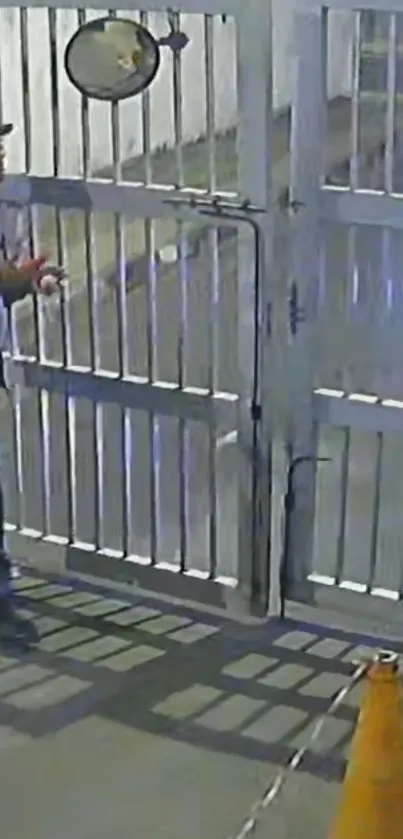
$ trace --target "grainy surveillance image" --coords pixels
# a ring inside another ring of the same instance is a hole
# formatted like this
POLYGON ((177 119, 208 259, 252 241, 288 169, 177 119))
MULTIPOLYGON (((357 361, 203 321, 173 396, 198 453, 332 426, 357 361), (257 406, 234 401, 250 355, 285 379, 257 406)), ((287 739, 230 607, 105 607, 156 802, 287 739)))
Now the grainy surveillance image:
POLYGON ((403 0, 176 0, 172 9, 157 0, 98 0, 89 7, 80 0, 0 0, 0 839, 403 839, 403 717, 401 663, 403 651, 403 0))

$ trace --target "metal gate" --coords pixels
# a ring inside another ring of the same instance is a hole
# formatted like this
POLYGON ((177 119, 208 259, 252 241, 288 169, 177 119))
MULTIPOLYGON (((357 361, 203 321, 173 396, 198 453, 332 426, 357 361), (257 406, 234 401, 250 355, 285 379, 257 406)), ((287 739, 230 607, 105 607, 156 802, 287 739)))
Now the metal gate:
MULTIPOLYGON (((75 109, 62 113, 63 47, 71 33, 59 5, 35 2, 34 6, 6 1, 16 21, 22 55, 16 73, 21 85, 24 174, 9 181, 7 201, 14 201, 24 188, 29 191, 32 249, 46 245, 55 259, 67 264, 71 282, 60 304, 25 303, 14 315, 12 352, 19 365, 22 385, 16 391, 10 416, 13 487, 9 530, 13 551, 36 562, 60 563, 70 571, 138 584, 142 587, 223 606, 238 604, 264 612, 267 607, 270 521, 270 453, 265 370, 270 311, 271 216, 270 211, 271 20, 264 0, 179 0, 169 20, 186 31, 193 14, 200 24, 205 116, 205 141, 187 145, 184 138, 186 53, 167 58, 163 71, 170 91, 162 119, 172 119, 174 147, 170 153, 152 150, 153 88, 141 98, 141 137, 132 137, 139 154, 132 162, 122 160, 121 106, 102 105, 101 123, 110 134, 111 165, 95 177, 91 153, 91 106, 72 91, 75 109), (236 32, 235 66, 226 68, 237 79, 238 99, 237 137, 230 133, 224 149, 215 127, 215 28, 226 24, 236 32), (41 48, 49 54, 49 78, 42 78, 52 108, 49 117, 52 166, 48 173, 36 172, 33 123, 35 119, 33 66, 35 17, 41 16, 41 48), (63 138, 69 130, 79 137, 82 175, 73 177, 63 154, 63 138), (217 176, 218 155, 228 155, 229 144, 234 172, 221 182, 217 176)), ((165 26, 164 6, 155 0, 142 0, 142 10, 134 14, 145 26, 165 26)), ((116 13, 133 14, 129 0, 108 3, 116 13)), ((87 12, 77 9, 74 26, 84 23, 87 12)), ((92 16, 103 14, 103 2, 94 1, 92 16)), ((64 10, 77 8, 65 0, 64 10)))
POLYGON ((402 1, 396 0, 366 2, 369 11, 359 13, 351 0, 334 0, 326 10, 317 0, 302 0, 296 19, 296 86, 292 112, 292 256, 290 287, 291 333, 289 471, 282 580, 284 597, 307 603, 356 605, 390 611, 391 602, 403 598, 402 480, 403 476, 403 311, 401 230, 403 226, 402 151, 402 1), (323 154, 327 143, 326 108, 328 26, 330 17, 351 9, 351 46, 345 45, 351 69, 351 155, 344 182, 332 183, 323 154), (363 106, 373 109, 373 123, 385 126, 376 156, 369 164, 362 156, 361 114, 363 106))

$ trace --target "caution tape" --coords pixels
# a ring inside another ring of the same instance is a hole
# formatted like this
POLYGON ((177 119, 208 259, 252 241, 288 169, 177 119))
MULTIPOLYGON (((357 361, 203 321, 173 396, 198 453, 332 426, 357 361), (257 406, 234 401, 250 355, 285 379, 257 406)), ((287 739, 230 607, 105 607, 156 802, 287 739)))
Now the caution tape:
POLYGON ((358 663, 353 673, 346 683, 335 695, 324 714, 320 715, 316 720, 311 733, 306 743, 295 751, 281 770, 252 807, 250 814, 239 831, 232 839, 248 839, 254 832, 264 811, 270 806, 277 797, 292 773, 301 766, 307 753, 314 742, 318 740, 328 717, 343 703, 347 696, 355 686, 367 674, 371 661, 358 663))

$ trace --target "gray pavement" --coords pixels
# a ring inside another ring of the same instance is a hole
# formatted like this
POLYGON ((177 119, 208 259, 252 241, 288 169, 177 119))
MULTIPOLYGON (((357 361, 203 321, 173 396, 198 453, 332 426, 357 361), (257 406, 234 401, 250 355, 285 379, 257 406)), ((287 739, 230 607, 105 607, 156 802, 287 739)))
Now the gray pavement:
MULTIPOLYGON (((253 804, 294 751, 309 738, 315 718, 326 710, 333 694, 348 682, 356 656, 369 655, 375 641, 342 631, 290 621, 274 621, 250 628, 185 608, 81 584, 73 588, 65 579, 32 577, 20 580, 20 607, 35 626, 39 642, 30 653, 0 650, 0 803, 3 839, 52 839, 133 839, 228 839, 235 836, 253 804)), ((293 774, 255 832, 256 838, 295 839, 303 832, 315 839, 326 837, 337 802, 338 782, 343 772, 362 688, 358 686, 345 698, 337 713, 330 715, 319 740, 309 749, 303 770, 293 774)))
MULTIPOLYGON (((345 230, 330 229, 319 289, 318 356, 317 383, 322 386, 374 391, 383 387, 388 396, 401 396, 403 383, 399 361, 403 348, 400 321, 402 311, 399 273, 403 248, 398 238, 384 245, 378 232, 370 229, 357 233, 355 266, 350 257, 352 247, 345 230), (393 312, 385 302, 388 294, 394 294, 393 312), (389 363, 394 351, 396 364, 389 363)), ((185 342, 185 384, 206 387, 209 382, 209 321, 211 309, 212 250, 208 236, 193 228, 191 239, 193 254, 187 261, 187 338, 185 342)), ((356 435, 351 439, 346 538, 346 578, 366 582, 371 534, 376 440, 368 434, 356 435)), ((175 420, 161 418, 153 431, 158 470, 157 515, 158 559, 171 561, 177 557, 180 544, 179 519, 180 496, 179 477, 180 428, 175 420)), ((398 439, 385 441, 381 494, 381 508, 377 584, 395 589, 400 583, 402 522, 398 489, 403 475, 403 450, 398 439)), ((188 491, 188 566, 208 570, 207 518, 209 513, 208 440, 206 429, 189 425, 186 446, 186 480, 188 491)), ((320 467, 315 568, 320 573, 332 573, 335 564, 341 503, 340 478, 344 433, 322 430, 322 453, 332 457, 332 463, 320 467)), ((230 236, 222 239, 219 249, 218 363, 217 378, 219 388, 237 393, 237 320, 236 239, 230 236)), ((101 291, 97 307, 100 366, 112 372, 118 369, 118 336, 115 300, 113 290, 115 249, 112 217, 94 218, 94 246, 101 291)), ((118 407, 106 406, 102 410, 102 436, 104 502, 101 540, 103 547, 122 548, 122 424, 118 407)), ((181 303, 179 271, 176 265, 157 267, 155 360, 158 379, 177 382, 181 303)), ((150 430, 146 414, 131 413, 132 446, 130 469, 132 482, 130 551, 143 557, 150 554, 150 430)), ((142 221, 127 225, 128 257, 137 261, 126 299, 129 334, 129 372, 147 376, 147 259, 142 221)), ((79 398, 75 408, 77 540, 95 542, 94 415, 91 403, 79 398)), ((24 471, 24 526, 41 530, 43 508, 40 491, 39 403, 35 393, 25 393, 21 405, 24 471)), ((218 540, 221 574, 236 572, 236 446, 228 445, 217 452, 218 540)), ((89 364, 88 298, 80 285, 86 272, 83 256, 83 218, 69 213, 66 224, 74 297, 70 309, 73 364, 89 364)), ((49 396, 50 487, 51 533, 68 535, 65 439, 66 415, 61 396, 49 396)), ((286 395, 287 361, 286 319, 288 222, 279 210, 276 222, 274 293, 278 413, 286 395)), ((363 153, 359 184, 364 187, 375 186, 381 171, 379 149, 383 139, 384 105, 363 105, 361 128, 363 153)), ((346 182, 350 114, 347 102, 340 101, 329 109, 328 175, 338 183, 346 182)), ((275 182, 280 192, 288 180, 288 121, 284 116, 277 121, 274 139, 275 182)), ((234 187, 236 180, 235 138, 231 133, 217 142, 217 164, 220 187, 234 187)), ((206 147, 201 141, 185 149, 186 184, 205 187, 206 147)), ((45 327, 45 357, 60 360, 62 356, 60 318, 55 311, 45 327)), ((161 152, 154 157, 154 181, 175 182, 175 158, 173 152, 161 152)), ((175 225, 163 222, 155 225, 156 248, 161 250, 174 239, 175 225)), ((19 326, 21 348, 30 353, 34 346, 31 320, 23 317, 19 326)), ((9 519, 18 522, 18 503, 10 464, 9 519)), ((125 180, 142 177, 143 160, 125 164, 125 180)), ((49 217, 42 219, 43 239, 51 243, 54 232, 49 217)), ((8 448, 12 452, 11 426, 8 422, 8 448)))

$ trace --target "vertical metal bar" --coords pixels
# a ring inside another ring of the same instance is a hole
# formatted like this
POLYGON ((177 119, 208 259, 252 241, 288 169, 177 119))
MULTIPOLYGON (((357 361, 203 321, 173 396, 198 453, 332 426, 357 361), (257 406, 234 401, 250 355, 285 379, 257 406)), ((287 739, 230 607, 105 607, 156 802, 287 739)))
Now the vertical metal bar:
POLYGON ((94 502, 95 526, 95 546, 97 551, 105 545, 104 534, 105 507, 104 498, 104 435, 103 412, 103 405, 98 403, 93 407, 93 427, 94 449, 94 474, 95 497, 94 502))
MULTIPOLYGON (((95 248, 93 222, 91 213, 85 211, 84 222, 86 284, 88 301, 90 370, 99 370, 100 362, 100 330, 98 320, 98 311, 96 295, 96 277, 93 258, 95 248)), ((104 545, 104 486, 103 482, 104 468, 104 457, 103 406, 97 403, 93 407, 92 437, 93 441, 94 461, 94 534, 95 547, 98 551, 104 545)), ((82 96, 81 101, 81 124, 83 159, 83 176, 86 181, 91 175, 90 150, 89 107, 88 98, 82 96)), ((83 26, 86 21, 86 9, 78 9, 78 25, 83 26)))
MULTIPOLYGON (((354 13, 354 28, 351 61, 352 86, 351 109, 351 128, 349 174, 349 184, 351 190, 358 190, 360 181, 360 80, 361 58, 362 26, 362 16, 360 11, 354 13)), ((359 316, 360 294, 360 272, 357 264, 358 234, 357 226, 353 225, 348 227, 348 269, 347 308, 348 316, 353 322, 353 328, 358 326, 356 315, 358 310, 359 316)), ((360 344, 360 335, 357 341, 353 341, 354 347, 360 344)), ((354 388, 354 383, 349 381, 348 386, 354 388)), ((356 359, 353 360, 351 366, 356 365, 356 359)))
POLYGON ((357 367, 357 360, 356 353, 360 347, 360 333, 356 334, 360 324, 358 305, 359 304, 360 282, 360 274, 357 262, 357 227, 351 224, 347 229, 347 261, 346 284, 345 291, 346 295, 345 304, 345 317, 351 331, 351 340, 347 344, 351 349, 352 357, 347 357, 348 370, 343 369, 343 386, 348 390, 354 390, 355 383, 352 379, 352 375, 351 371, 357 367))
MULTIPOLYGON (((13 460, 14 464, 17 499, 17 519, 15 523, 18 529, 22 529, 26 524, 26 510, 25 487, 22 446, 23 437, 22 430, 21 395, 20 388, 17 386, 10 391, 10 402, 12 410, 13 460)), ((16 333, 16 327, 14 317, 12 311, 9 313, 8 324, 10 339, 10 352, 13 357, 18 350, 18 343, 16 333)))
POLYGON ((352 86, 351 109, 351 141, 350 164, 350 189, 358 189, 359 183, 360 155, 360 141, 359 137, 360 129, 360 77, 361 55, 361 12, 354 12, 354 30, 352 56, 352 86))
MULTIPOLYGON (((49 423, 49 394, 39 390, 37 397, 38 407, 39 439, 39 445, 41 465, 40 472, 40 482, 42 501, 42 535, 48 535, 50 531, 50 432, 49 423)), ((20 10, 20 32, 23 99, 23 124, 25 173, 30 174, 32 167, 32 131, 30 101, 29 37, 28 32, 28 10, 23 6, 20 10)), ((39 362, 43 361, 44 356, 43 335, 43 325, 38 304, 37 296, 33 295, 34 330, 36 354, 39 362)), ((28 211, 29 240, 31 255, 35 254, 36 238, 31 205, 28 211)))
MULTIPOLYGON (((396 367, 393 361, 398 358, 397 382, 399 387, 400 377, 400 361, 402 346, 401 329, 402 306, 400 288, 401 284, 400 269, 396 273, 393 234, 386 225, 380 229, 381 251, 378 299, 376 308, 377 330, 376 361, 378 368, 378 374, 374 380, 373 387, 379 395, 390 395, 389 387, 394 387, 396 367), (385 375, 384 359, 387 353, 390 370, 390 374, 385 375)), ((397 25, 396 14, 389 14, 386 88, 387 92, 384 164, 384 188, 387 193, 394 192, 394 171, 396 100, 397 72, 397 25)))
MULTIPOLYGON (((354 28, 351 58, 352 93, 351 100, 351 127, 349 173, 349 185, 351 190, 357 190, 359 186, 359 175, 360 165, 359 160, 360 138, 360 76, 361 54, 361 12, 354 12, 354 28)), ((352 321, 353 330, 356 326, 356 308, 358 303, 360 278, 357 263, 357 229, 354 225, 348 227, 347 234, 348 263, 347 282, 346 316, 348 321, 352 321)), ((347 387, 354 387, 354 384, 350 382, 348 377, 347 387)), ((355 364, 355 359, 351 361, 351 366, 355 364)))
MULTIPOLYGON (((189 444, 188 431, 185 420, 179 419, 178 423, 179 429, 178 452, 179 478, 179 545, 180 569, 183 573, 186 569, 188 549, 188 489, 187 485, 188 471, 188 448, 189 444)), ((187 288, 187 264, 186 260, 187 244, 187 237, 178 229, 179 269, 181 293, 180 330, 178 344, 178 382, 179 388, 184 388, 186 384, 186 356, 188 311, 187 288)))
POLYGON ((297 312, 289 318, 292 341, 290 380, 290 452, 293 461, 304 458, 295 470, 293 484, 294 494, 289 526, 289 555, 286 575, 298 589, 302 599, 310 594, 305 582, 312 570, 314 532, 318 431, 312 407, 312 393, 315 370, 315 331, 317 327, 317 288, 319 243, 323 235, 318 204, 325 163, 324 158, 327 99, 327 13, 322 9, 296 12, 297 57, 296 80, 292 109, 291 146, 291 197, 303 205, 292 217, 292 284, 290 288, 290 314, 294 311, 295 300, 297 312))
MULTIPOLYGON (((144 176, 145 184, 149 186, 152 182, 152 162, 151 139, 151 120, 150 97, 150 91, 148 88, 142 95, 141 101, 142 111, 142 151, 144 158, 144 163, 145 167, 144 176)), ((148 28, 148 13, 141 11, 139 19, 140 24, 146 28, 148 28)))
POLYGON ((339 530, 337 542, 336 568, 335 571, 335 584, 338 585, 342 582, 345 556, 345 546, 347 521, 348 501, 349 472, 350 462, 351 436, 350 429, 346 428, 344 431, 344 442, 342 455, 340 491, 341 495, 339 530))
POLYGON ((204 15, 204 36, 205 58, 205 75, 206 97, 206 137, 208 152, 208 188, 212 194, 216 189, 216 137, 215 114, 215 72, 214 49, 214 18, 210 15, 204 15))
POLYGON ((241 195, 265 209, 258 221, 260 237, 258 257, 259 266, 255 264, 256 250, 252 235, 242 231, 238 238, 238 361, 240 376, 238 438, 238 575, 241 589, 247 595, 250 607, 259 611, 267 609, 270 570, 272 463, 272 417, 275 404, 273 398, 272 356, 270 343, 273 284, 272 250, 274 205, 272 195, 272 14, 266 0, 256 0, 252 16, 247 6, 238 17, 236 42, 237 50, 238 124, 238 182, 241 195), (258 275, 261 280, 260 287, 256 288, 258 275))
MULTIPOLYGON (((176 162, 176 171, 177 181, 176 186, 180 188, 184 186, 183 132, 182 127, 182 80, 181 53, 176 50, 173 54, 173 103, 174 125, 175 154, 176 162)), ((180 14, 177 12, 168 12, 168 22, 174 33, 180 33, 180 14)))
MULTIPOLYGON (((218 328, 219 318, 220 284, 219 255, 218 248, 217 231, 215 227, 209 231, 210 263, 210 314, 208 326, 208 388, 211 396, 218 390, 218 328)), ((209 576, 212 580, 216 577, 218 564, 217 547, 217 451, 216 431, 214 428, 209 428, 209 448, 208 463, 209 485, 209 576)))
MULTIPOLYGON (((183 388, 186 383, 186 362, 188 342, 188 276, 187 259, 188 243, 182 221, 177 220, 176 227, 178 246, 179 277, 180 291, 180 315, 177 356, 178 360, 178 379, 179 387, 183 388)), ((189 441, 188 430, 185 420, 178 420, 179 430, 178 461, 179 473, 179 513, 180 543, 179 547, 180 559, 180 570, 185 572, 186 568, 188 546, 188 455, 189 441)), ((174 131, 176 166, 176 179, 178 188, 183 187, 185 182, 183 151, 182 98, 182 76, 181 53, 176 51, 173 55, 173 99, 174 131)), ((180 31, 180 14, 175 12, 168 12, 168 19, 171 29, 176 33, 180 31)))
MULTIPOLYGON (((17 498, 16 527, 21 530, 25 525, 26 521, 26 506, 24 484, 25 486, 24 476, 22 450, 22 430, 21 397, 20 388, 16 387, 11 390, 10 395, 10 403, 12 410, 12 423, 13 457, 17 498)), ((10 352, 13 357, 18 350, 18 340, 14 312, 10 309, 8 315, 8 331, 10 338, 10 352)), ((4 114, 3 103, 1 94, 2 88, 2 74, 1 57, 0 60, 0 123, 4 122, 4 114)), ((7 213, 7 206, 3 209, 7 213)))
MULTIPOLYGON (((152 220, 146 219, 144 223, 145 249, 148 257, 147 300, 147 373, 150 383, 156 380, 156 351, 158 338, 157 329, 157 275, 155 259, 156 248, 155 243, 155 226, 152 220)), ((150 510, 150 558, 151 564, 156 564, 158 556, 158 527, 160 520, 160 430, 158 418, 149 412, 148 420, 149 454, 150 510)), ((151 112, 150 105, 150 93, 147 89, 142 96, 142 142, 145 170, 144 175, 146 184, 152 184, 151 112)), ((140 22, 143 26, 148 27, 148 14, 140 11, 140 22)))
MULTIPOLYGON (((208 324, 208 388, 212 395, 218 390, 218 343, 220 284, 218 233, 216 226, 212 226, 209 231, 210 277, 210 314, 208 324)), ((208 186, 209 192, 214 193, 216 186, 216 139, 215 116, 215 77, 214 54, 214 18, 210 15, 204 15, 205 72, 206 102, 206 135, 208 151, 208 186)), ((217 574, 218 559, 217 554, 217 494, 216 429, 209 427, 209 448, 208 463, 209 485, 209 578, 214 579, 217 574)))
POLYGON ((20 10, 20 30, 21 52, 21 61, 23 96, 23 119, 24 141, 24 160, 26 173, 30 173, 32 166, 32 135, 30 114, 29 93, 29 67, 28 44, 27 8, 23 7, 20 10))
MULTIPOLYGON (((116 289, 116 302, 118 337, 118 352, 119 374, 122 379, 128 373, 128 342, 126 308, 126 268, 125 235, 121 216, 117 214, 114 219, 115 235, 115 249, 119 280, 116 289)), ((122 408, 120 412, 121 439, 122 505, 122 550, 125 557, 129 555, 132 531, 131 511, 132 507, 131 470, 131 448, 130 415, 127 409, 122 408)), ((112 140, 113 178, 116 183, 122 179, 122 162, 120 138, 120 121, 119 104, 115 101, 111 106, 112 140)), ((110 10, 111 17, 116 17, 116 10, 110 10)))
MULTIPOLYGON (((51 84, 52 110, 53 177, 57 178, 60 174, 61 141, 60 124, 59 89, 57 44, 57 26, 56 11, 53 7, 48 9, 51 84)), ((77 517, 76 512, 74 456, 74 432, 71 397, 66 394, 64 400, 66 464, 67 508, 67 537, 70 544, 74 542, 76 534, 76 525, 77 517)), ((64 289, 62 287, 60 312, 61 320, 62 350, 62 365, 67 368, 71 365, 71 335, 70 312, 64 289)), ((66 264, 66 252, 65 231, 60 208, 56 208, 56 258, 58 265, 66 264)))
POLYGON ((374 479, 374 494, 372 514, 372 520, 369 571, 366 587, 366 591, 370 594, 374 585, 376 571, 379 529, 380 507, 382 473, 384 440, 384 436, 382 432, 377 432, 376 439, 376 449, 374 479))
POLYGON ((395 134, 396 102, 397 66, 397 18, 396 14, 390 14, 389 21, 388 52, 387 65, 387 100, 386 123, 385 164, 385 189, 387 193, 393 192, 394 172, 395 134))
MULTIPOLYGON (((151 564, 156 564, 158 556, 159 542, 158 538, 160 518, 160 433, 159 419, 149 412, 148 421, 149 453, 150 516, 150 554, 151 564)), ((150 382, 154 382, 156 378, 156 370, 155 355, 157 344, 157 274, 155 260, 155 233, 153 221, 145 220, 145 247, 148 258, 147 307, 147 375, 150 382)))
MULTIPOLYGON (((93 266, 91 256, 94 235, 93 230, 92 218, 90 214, 86 212, 85 217, 85 244, 87 268, 86 276, 87 284, 87 291, 89 307, 89 348, 91 369, 95 370, 99 362, 99 353, 95 328, 95 319, 92 315, 92 310, 94 306, 93 291, 94 278, 93 275, 93 266)), ((91 175, 90 152, 89 106, 88 98, 81 96, 81 123, 83 166, 83 177, 86 181, 91 175)), ((86 9, 77 9, 78 27, 83 26, 86 22, 86 9)))
MULTIPOLYGON (((396 111, 397 65, 397 15, 392 13, 389 18, 388 53, 387 88, 386 135, 384 169, 384 184, 386 193, 392 193, 394 189, 394 173, 396 133, 395 129, 396 111)), ((393 251, 393 241, 392 234, 389 228, 383 226, 381 231, 382 241, 381 281, 383 285, 383 301, 389 314, 401 298, 399 294, 400 276, 396 278, 391 255, 393 251)), ((400 346, 396 348, 400 356, 400 346)))

